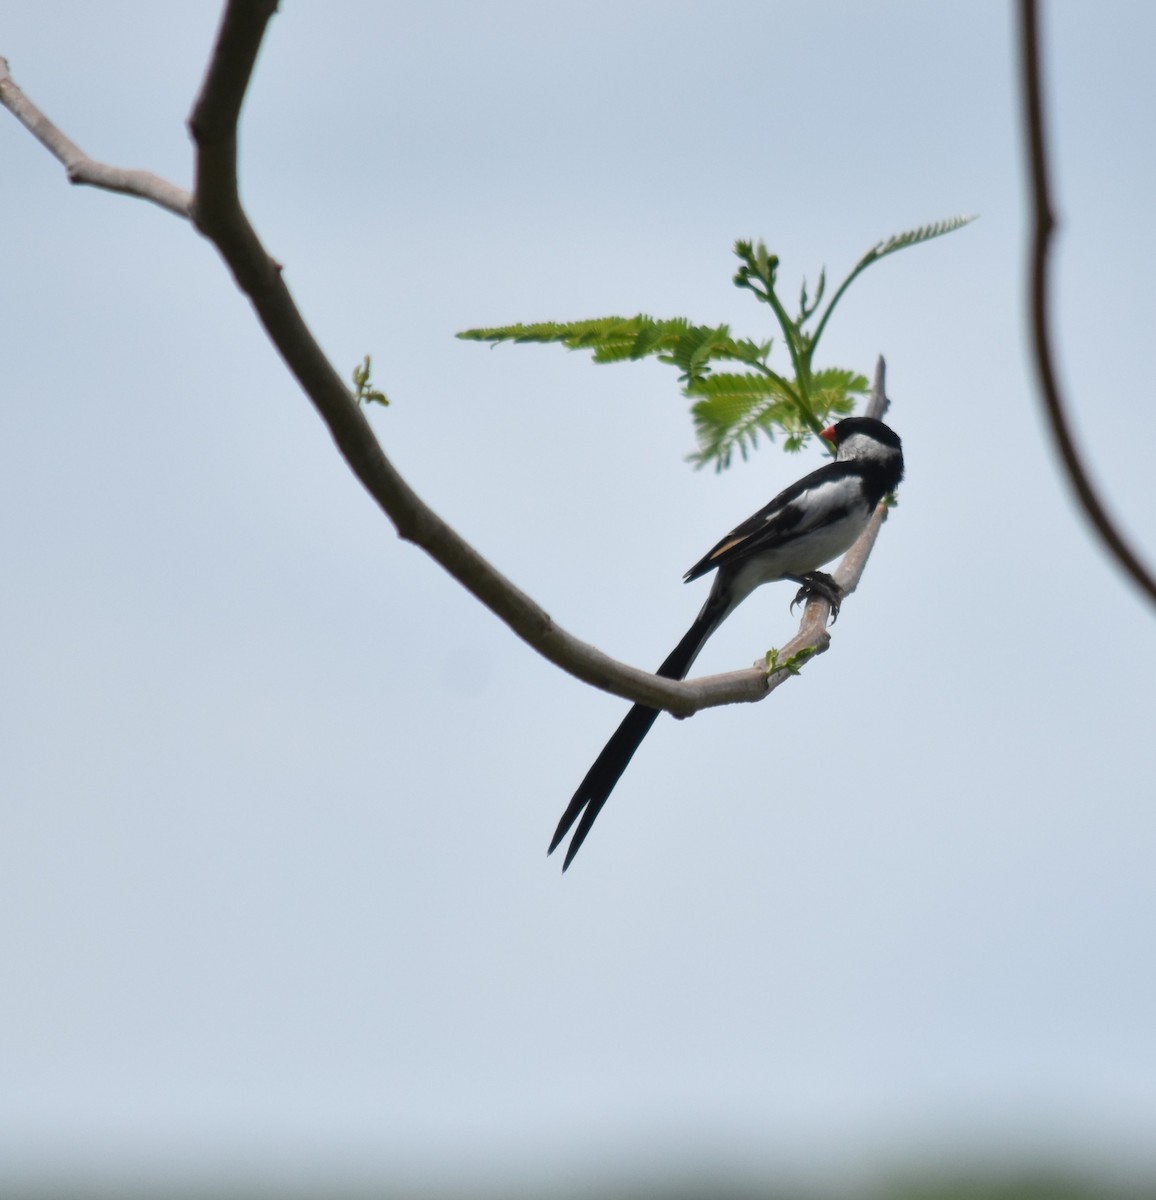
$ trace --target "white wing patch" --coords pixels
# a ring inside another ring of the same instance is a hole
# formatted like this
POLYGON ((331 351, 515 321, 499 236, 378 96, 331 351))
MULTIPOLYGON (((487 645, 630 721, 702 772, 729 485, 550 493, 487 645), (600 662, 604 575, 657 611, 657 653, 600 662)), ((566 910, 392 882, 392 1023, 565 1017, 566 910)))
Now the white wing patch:
MULTIPOLYGON (((793 500, 788 507, 801 512, 801 519, 786 535, 792 536, 838 518, 848 511, 863 506, 863 494, 860 481, 854 475, 827 481, 808 490, 804 495, 793 500)), ((776 512, 768 515, 767 520, 772 520, 780 514, 776 512)))

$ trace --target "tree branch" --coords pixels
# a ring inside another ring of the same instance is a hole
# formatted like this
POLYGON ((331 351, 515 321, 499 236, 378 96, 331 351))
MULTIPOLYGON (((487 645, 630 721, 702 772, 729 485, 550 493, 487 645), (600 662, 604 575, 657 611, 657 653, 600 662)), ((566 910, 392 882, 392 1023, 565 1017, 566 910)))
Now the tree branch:
POLYGON ((1113 557, 1150 600, 1156 603, 1156 581, 1116 528, 1097 495, 1077 451, 1054 370, 1049 329, 1049 256, 1055 221, 1050 193, 1038 42, 1038 18, 1036 0, 1021 0, 1019 7, 1024 119, 1029 149, 1030 180, 1034 213, 1030 282, 1032 339, 1043 403, 1063 465, 1085 513, 1113 557))
MULTIPOLYGON (((279 264, 265 251, 240 202, 237 183, 237 128, 240 112, 266 28, 276 9, 275 0, 228 0, 203 85, 189 121, 196 148, 196 183, 193 197, 145 172, 124 172, 89 160, 21 94, 4 69, 0 81, 4 104, 81 181, 149 199, 185 216, 217 247, 275 347, 322 418, 352 471, 405 539, 417 544, 542 656, 580 680, 631 701, 686 717, 703 708, 760 700, 791 675, 785 668, 769 674, 762 661, 753 668, 685 681, 662 678, 617 661, 559 627, 545 611, 495 569, 415 494, 389 461, 357 403, 314 339, 284 282, 279 264)), ((829 646, 827 602, 815 597, 807 602, 798 634, 780 651, 779 662, 807 648, 820 653, 829 646)), ((871 524, 834 573, 837 581, 847 594, 856 587, 887 510, 881 505, 871 524)), ((881 415, 886 402, 883 392, 883 362, 880 358, 870 413, 881 415)))
POLYGON ((7 60, 0 57, 0 102, 64 165, 69 181, 74 184, 92 186, 149 200, 180 217, 188 218, 192 199, 188 192, 147 171, 113 167, 93 160, 69 139, 34 105, 30 102, 11 78, 7 60))

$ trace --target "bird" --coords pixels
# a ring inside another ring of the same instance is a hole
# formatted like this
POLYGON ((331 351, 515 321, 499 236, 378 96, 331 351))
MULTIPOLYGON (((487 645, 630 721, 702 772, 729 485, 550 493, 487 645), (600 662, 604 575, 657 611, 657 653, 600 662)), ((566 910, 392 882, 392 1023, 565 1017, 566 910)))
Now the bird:
MULTIPOLYGON (((901 440, 889 426, 871 417, 846 417, 820 433, 835 448, 835 458, 798 480, 726 535, 684 574, 685 583, 717 570, 710 593, 693 624, 655 673, 661 677, 684 679, 708 639, 743 600, 764 583, 787 580, 801 584, 794 604, 815 593, 831 601, 833 619, 837 617, 841 595, 833 578, 817 569, 848 550, 866 527, 879 502, 899 485, 905 471, 901 440)), ((562 872, 569 867, 617 783, 661 710, 635 703, 581 781, 558 824, 547 853, 551 855, 578 821, 564 857, 562 872)))

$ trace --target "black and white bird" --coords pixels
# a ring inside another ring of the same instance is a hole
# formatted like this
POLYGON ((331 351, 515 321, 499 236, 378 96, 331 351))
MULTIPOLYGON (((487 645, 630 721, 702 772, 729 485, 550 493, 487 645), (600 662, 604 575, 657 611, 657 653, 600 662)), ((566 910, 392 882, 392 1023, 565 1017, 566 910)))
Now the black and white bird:
MULTIPOLYGON (((683 578, 686 583, 717 569, 712 589, 696 620, 655 674, 672 679, 684 679, 702 648, 726 617, 759 585, 789 579, 802 584, 797 600, 815 592, 829 598, 837 615, 839 596, 834 580, 817 569, 846 551, 862 533, 880 500, 898 486, 905 471, 900 438, 885 424, 872 418, 850 416, 823 431, 822 436, 836 446, 836 458, 795 482, 718 542, 683 578)), ((564 871, 570 864, 627 765, 658 716, 659 710, 635 703, 588 771, 560 819, 547 853, 553 852, 578 820, 563 863, 564 871)))

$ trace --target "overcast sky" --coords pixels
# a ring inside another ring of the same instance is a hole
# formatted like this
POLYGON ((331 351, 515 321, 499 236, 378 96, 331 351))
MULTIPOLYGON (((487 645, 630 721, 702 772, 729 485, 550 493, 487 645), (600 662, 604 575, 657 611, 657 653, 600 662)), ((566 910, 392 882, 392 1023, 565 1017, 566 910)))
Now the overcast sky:
MULTIPOLYGON (((483 348, 452 336, 475 324, 641 312, 730 323, 741 336, 768 337, 767 312, 730 284, 735 237, 762 237, 780 257, 786 297, 823 265, 838 278, 880 237, 957 213, 981 214, 968 229, 872 267, 843 302, 818 357, 868 373, 883 352, 908 481, 828 654, 764 703, 658 722, 566 878, 544 850, 562 807, 626 707, 541 661, 388 524, 353 479, 212 250, 185 223, 149 205, 67 185, 59 165, 4 112, 0 116, 0 1164, 12 1171, 385 1171, 428 1179, 490 1170, 567 1181, 592 1170, 698 1161, 809 1171, 978 1150, 1150 1163, 1156 1096, 1155 617, 1094 544, 1058 474, 1033 388, 1024 332, 1025 201, 1010 8, 1002 3, 285 3, 265 42, 243 118, 241 187, 252 218, 324 346, 344 375, 368 352, 393 407, 370 415, 388 454, 420 494, 569 630, 633 664, 653 668, 685 631, 707 591, 680 576, 719 536, 821 458, 763 451, 722 478, 686 465, 694 434, 672 370, 652 363, 601 367, 553 347, 483 348)), ((1048 5, 1046 43, 1061 214, 1057 341, 1082 443, 1111 508, 1151 562, 1156 560, 1151 369, 1156 7, 1048 5)), ((192 182, 186 120, 216 31, 214 5, 8 0, 0 48, 26 93, 93 156, 192 182)), ((760 590, 711 642, 696 670, 741 668, 792 634, 789 585, 760 590)))

